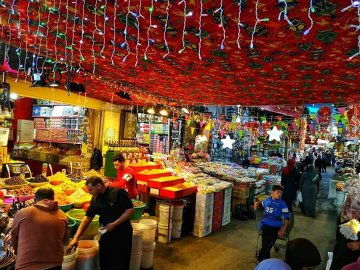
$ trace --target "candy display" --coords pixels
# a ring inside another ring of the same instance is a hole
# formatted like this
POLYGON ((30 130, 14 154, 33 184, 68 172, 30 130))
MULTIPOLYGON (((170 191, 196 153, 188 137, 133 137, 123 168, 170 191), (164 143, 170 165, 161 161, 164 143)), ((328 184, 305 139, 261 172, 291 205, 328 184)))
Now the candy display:
POLYGON ((38 175, 33 178, 28 178, 27 181, 31 183, 38 183, 49 182, 49 179, 46 177, 42 175, 38 175))
POLYGON ((69 178, 64 174, 60 172, 57 172, 57 173, 53 175, 48 177, 48 180, 51 181, 55 180, 58 181, 71 181, 71 179, 69 178))
POLYGON ((14 176, 10 178, 4 180, 4 184, 10 186, 21 185, 25 184, 25 183, 24 179, 18 176, 14 176))

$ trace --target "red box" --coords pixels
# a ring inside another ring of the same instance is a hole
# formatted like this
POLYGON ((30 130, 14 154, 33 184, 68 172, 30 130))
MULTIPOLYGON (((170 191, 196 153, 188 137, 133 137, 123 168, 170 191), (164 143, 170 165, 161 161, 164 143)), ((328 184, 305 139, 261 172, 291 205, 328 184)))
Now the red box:
POLYGON ((158 164, 153 162, 149 162, 143 165, 139 165, 138 163, 133 163, 128 166, 131 167, 135 172, 139 172, 148 169, 146 170, 159 169, 163 169, 160 167, 162 166, 158 164))
POLYGON ((190 184, 178 184, 178 185, 167 187, 160 189, 160 196, 171 199, 175 199, 182 198, 186 196, 188 196, 197 192, 197 186, 190 184))
POLYGON ((169 172, 165 171, 161 173, 149 174, 145 174, 141 171, 136 173, 136 180, 144 181, 148 181, 149 179, 153 179, 163 177, 170 176, 172 175, 171 172, 169 172))
POLYGON ((158 188, 158 189, 166 187, 172 186, 186 182, 185 181, 183 178, 174 176, 165 176, 167 177, 162 177, 153 179, 149 179, 147 182, 147 185, 151 188, 158 188))

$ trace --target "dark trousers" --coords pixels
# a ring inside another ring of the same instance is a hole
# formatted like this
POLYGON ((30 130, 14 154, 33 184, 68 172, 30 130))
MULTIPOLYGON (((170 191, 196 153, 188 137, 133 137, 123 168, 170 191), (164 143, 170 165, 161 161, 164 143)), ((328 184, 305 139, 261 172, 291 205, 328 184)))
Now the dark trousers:
POLYGON ((278 231, 281 229, 278 227, 271 227, 264 224, 263 223, 262 232, 262 245, 261 249, 257 258, 259 262, 265 259, 271 258, 270 257, 270 253, 271 249, 275 243, 278 237, 278 231))
POLYGON ((128 270, 130 266, 131 253, 132 247, 132 228, 131 230, 123 231, 118 230, 110 233, 106 233, 101 236, 99 243, 99 254, 100 266, 101 270, 128 270))
POLYGON ((44 269, 45 270, 60 270, 63 268, 61 266, 57 266, 55 267, 44 269))

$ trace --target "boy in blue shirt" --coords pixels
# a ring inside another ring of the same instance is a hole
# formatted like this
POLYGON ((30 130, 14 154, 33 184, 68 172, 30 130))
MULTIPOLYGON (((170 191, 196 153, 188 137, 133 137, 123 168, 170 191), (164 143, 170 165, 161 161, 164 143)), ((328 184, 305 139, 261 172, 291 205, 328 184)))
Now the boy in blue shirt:
MULTIPOLYGON (((289 212, 286 204, 281 198, 283 192, 283 188, 278 185, 274 185, 272 188, 271 196, 266 199, 261 203, 264 208, 264 213, 262 219, 260 223, 259 228, 262 232, 262 246, 257 259, 260 263, 262 260, 270 258, 270 251, 276 241, 278 237, 282 237, 286 234, 286 230, 288 225, 289 217, 289 212), (282 222, 284 217, 284 223, 282 222)), ((255 202, 254 209, 258 209, 260 202, 255 202)))

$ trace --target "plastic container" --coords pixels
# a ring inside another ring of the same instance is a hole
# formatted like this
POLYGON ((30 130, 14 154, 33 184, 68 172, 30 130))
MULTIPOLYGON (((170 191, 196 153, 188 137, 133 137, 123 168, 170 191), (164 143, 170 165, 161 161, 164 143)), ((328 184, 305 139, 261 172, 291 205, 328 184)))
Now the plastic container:
POLYGON ((92 270, 96 269, 98 254, 98 248, 99 250, 98 242, 94 240, 79 240, 77 249, 78 251, 78 255, 76 263, 76 269, 79 270, 92 270))
POLYGON ((169 214, 170 216, 170 223, 171 223, 173 216, 174 211, 174 207, 172 206, 171 205, 171 210, 168 209, 170 209, 170 205, 168 204, 160 204, 159 209, 159 224, 162 224, 167 226, 169 222, 169 214))
POLYGON ((159 222, 158 227, 158 240, 159 242, 167 244, 170 240, 171 238, 172 224, 170 224, 170 234, 169 231, 169 227, 166 225, 160 224, 159 222))
MULTIPOLYGON (((93 239, 94 235, 98 234, 99 224, 99 217, 100 216, 96 215, 84 233, 83 233, 81 238, 84 239, 93 239)), ((84 215, 85 215, 85 211, 82 209, 73 209, 69 211, 66 214, 68 217, 73 219, 76 221, 76 225, 79 226, 81 222, 84 215)))
POLYGON ((129 270, 140 270, 141 261, 142 255, 142 251, 140 250, 139 252, 133 253, 132 251, 131 257, 129 270))
POLYGON ((178 203, 180 204, 175 204, 174 207, 173 220, 176 221, 181 221, 183 216, 183 214, 184 204, 182 203, 178 203))
POLYGON ((148 248, 143 247, 142 255, 141 260, 141 268, 146 268, 144 269, 150 268, 154 265, 153 264, 154 251, 156 243, 154 241, 151 246, 147 247, 148 248))
MULTIPOLYGON (((141 206, 135 206, 134 207, 134 214, 131 216, 131 220, 137 220, 141 219, 143 213, 146 206, 145 202, 144 204, 143 202, 141 206)), ((135 205, 136 200, 132 200, 134 204, 135 205)))
POLYGON ((143 250, 153 246, 155 239, 156 232, 157 226, 157 221, 150 219, 142 219, 138 222, 144 226, 144 230, 142 238, 142 242, 143 250))
POLYGON ((182 224, 182 220, 180 221, 176 221, 174 220, 172 224, 172 230, 171 237, 176 239, 181 237, 182 224))
POLYGON ((72 202, 71 204, 59 205, 59 207, 63 212, 67 212, 68 211, 72 208, 73 204, 72 202))
POLYGON ((142 239, 144 230, 144 226, 142 224, 138 223, 132 223, 133 230, 132 243, 132 253, 141 253, 142 247, 142 239))
POLYGON ((62 266, 62 270, 75 270, 76 268, 76 263, 78 255, 78 249, 74 249, 76 250, 71 253, 72 254, 67 255, 65 254, 63 258, 62 266))

